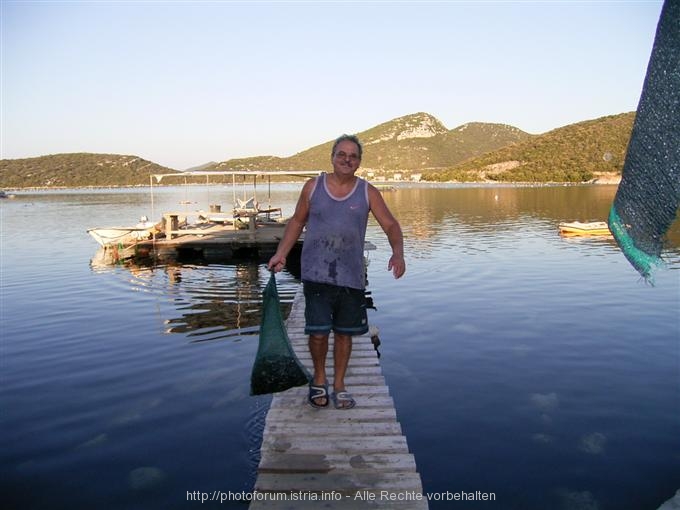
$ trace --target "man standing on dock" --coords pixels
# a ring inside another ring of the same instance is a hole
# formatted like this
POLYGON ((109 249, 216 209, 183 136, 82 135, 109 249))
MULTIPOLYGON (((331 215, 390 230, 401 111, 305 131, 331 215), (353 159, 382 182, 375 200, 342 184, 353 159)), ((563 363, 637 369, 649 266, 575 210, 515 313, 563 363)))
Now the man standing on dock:
POLYGON ((305 333, 309 335, 309 347, 314 369, 314 376, 309 388, 308 402, 314 408, 328 407, 330 397, 337 409, 350 409, 357 403, 346 389, 344 380, 352 349, 352 336, 364 334, 369 330, 365 299, 365 284, 364 245, 369 210, 373 214, 387 236, 392 252, 387 269, 392 271, 395 278, 400 278, 405 272, 402 231, 398 222, 387 207, 381 194, 373 185, 355 175, 361 163, 362 145, 355 135, 343 135, 335 141, 331 153, 333 173, 320 175, 306 182, 299 197, 294 214, 288 222, 276 252, 267 265, 277 272, 282 270, 286 262, 286 257, 306 227, 301 260, 302 277, 305 299, 305 333), (334 372, 333 393, 329 396, 325 367, 330 330, 334 332, 334 372))

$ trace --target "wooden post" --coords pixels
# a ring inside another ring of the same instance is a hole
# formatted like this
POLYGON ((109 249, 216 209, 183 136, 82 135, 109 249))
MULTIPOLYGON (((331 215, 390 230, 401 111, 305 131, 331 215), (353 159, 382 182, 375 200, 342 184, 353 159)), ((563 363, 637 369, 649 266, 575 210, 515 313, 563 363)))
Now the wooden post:
POLYGON ((178 215, 170 213, 165 213, 163 217, 164 219, 164 223, 165 229, 166 239, 172 239, 173 231, 178 230, 179 226, 178 215))

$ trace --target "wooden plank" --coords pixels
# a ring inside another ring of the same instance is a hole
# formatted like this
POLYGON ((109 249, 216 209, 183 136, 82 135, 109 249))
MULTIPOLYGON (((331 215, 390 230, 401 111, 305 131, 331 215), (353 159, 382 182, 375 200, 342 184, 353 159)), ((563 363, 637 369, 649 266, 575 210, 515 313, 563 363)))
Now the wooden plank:
MULTIPOLYGON (((374 350, 353 350, 350 360, 350 365, 361 364, 374 364, 379 366, 380 362, 374 350)), ((308 350, 306 344, 298 350, 297 356, 301 361, 303 360, 311 362, 311 355, 308 350)), ((327 365, 331 366, 332 360, 327 358, 327 365)))
POLYGON ((267 428, 267 433, 273 435, 295 434, 308 436, 315 435, 327 436, 328 435, 343 435, 354 434, 366 436, 371 435, 398 435, 402 434, 401 426, 397 421, 378 422, 361 422, 351 421, 326 423, 323 427, 311 428, 307 422, 285 421, 278 422, 269 422, 267 428))
MULTIPOLYGON (((347 376, 356 375, 371 375, 375 376, 382 377, 382 373, 381 369, 379 365, 369 364, 350 364, 346 371, 347 376)), ((335 369, 331 366, 326 366, 326 373, 333 373, 335 369)), ((306 367, 307 365, 303 359, 300 360, 306 367)), ((311 367, 311 360, 309 366, 311 367)))
MULTIPOLYGON (((389 395, 381 394, 371 394, 352 392, 353 396, 360 406, 361 408, 376 407, 386 407, 391 408, 395 406, 393 400, 389 395)), ((270 408, 288 408, 307 404, 307 391, 305 391, 303 395, 282 395, 278 398, 272 401, 270 408)))
POLYGON ((359 437, 354 435, 303 436, 295 435, 279 435, 275 436, 265 433, 261 447, 261 452, 302 453, 322 453, 333 452, 345 454, 352 453, 356 454, 383 453, 408 453, 408 446, 405 436, 399 435, 359 437))
POLYGON ((261 473, 327 473, 333 471, 347 471, 366 470, 400 472, 415 472, 416 468, 414 456, 410 454, 400 453, 354 454, 332 453, 325 454, 309 453, 279 453, 263 452, 258 470, 261 473))
MULTIPOLYGON (((352 358, 356 355, 367 356, 371 355, 377 359, 378 357, 373 344, 352 343, 352 358)), ((296 351, 300 349, 300 355, 305 355, 308 351, 308 340, 305 338, 298 338, 294 340, 291 339, 291 344, 296 351)), ((329 355, 332 356, 333 348, 333 344, 329 343, 329 355)))
POLYGON ((269 421, 277 422, 280 421, 305 421, 313 425, 317 425, 333 421, 370 422, 392 420, 396 420, 396 410, 393 408, 372 408, 362 409, 359 405, 351 410, 336 410, 331 407, 323 409, 313 409, 308 406, 301 408, 285 408, 275 407, 270 409, 266 416, 265 423, 269 421))
MULTIPOLYGON (((357 376, 371 376, 382 377, 382 372, 380 366, 374 365, 359 365, 349 364, 351 365, 347 368, 346 377, 357 376)), ((327 375, 332 375, 334 372, 334 368, 331 366, 327 366, 326 371, 327 375)), ((303 360, 299 360, 306 366, 307 365, 303 360)))
MULTIPOLYGON (((359 353, 363 355, 372 354, 377 360, 377 354, 372 343, 368 343, 370 344, 353 342, 352 347, 352 356, 359 353)), ((293 339, 289 337, 292 346, 295 349, 301 348, 301 355, 308 351, 308 342, 307 338, 297 338, 293 339)), ((329 355, 332 356, 333 346, 332 342, 329 342, 329 355)))
MULTIPOLYGON (((363 386, 358 386, 352 390, 352 395, 365 395, 370 396, 389 395, 389 388, 385 385, 371 386, 361 385, 363 386)), ((275 394, 275 400, 293 397, 306 398, 308 393, 308 385, 302 385, 290 389, 286 391, 275 394)), ((328 389, 332 391, 332 387, 328 389)))
POLYGON ((422 494, 422 484, 419 474, 412 472, 353 471, 351 472, 308 473, 292 473, 288 474, 274 473, 263 473, 259 475, 255 485, 255 490, 262 492, 276 491, 317 492, 327 492, 334 491, 346 494, 353 494, 362 489, 371 492, 391 491, 395 493, 414 491, 422 494))
MULTIPOLYGON (((374 375, 366 374, 350 374, 348 373, 345 378, 345 380, 348 391, 352 392, 356 386, 370 386, 383 385, 385 384, 385 380, 383 376, 374 375)), ((329 373, 332 375, 332 372, 329 373)))

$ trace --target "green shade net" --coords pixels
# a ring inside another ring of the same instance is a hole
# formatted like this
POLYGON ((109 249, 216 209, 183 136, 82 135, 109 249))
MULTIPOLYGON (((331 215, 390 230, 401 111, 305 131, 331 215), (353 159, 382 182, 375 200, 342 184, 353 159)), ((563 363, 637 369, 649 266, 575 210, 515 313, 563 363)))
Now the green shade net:
POLYGON ((609 227, 624 255, 640 274, 652 284, 652 271, 662 264, 661 254, 666 233, 675 219, 680 201, 680 0, 666 0, 662 10, 622 173, 622 178, 609 214, 609 227))
POLYGON ((290 388, 307 384, 310 379, 309 373, 300 362, 292 349, 287 332, 282 318, 279 299, 274 272, 273 271, 263 294, 262 319, 260 327, 259 345, 251 375, 251 395, 260 395, 284 391, 290 388))

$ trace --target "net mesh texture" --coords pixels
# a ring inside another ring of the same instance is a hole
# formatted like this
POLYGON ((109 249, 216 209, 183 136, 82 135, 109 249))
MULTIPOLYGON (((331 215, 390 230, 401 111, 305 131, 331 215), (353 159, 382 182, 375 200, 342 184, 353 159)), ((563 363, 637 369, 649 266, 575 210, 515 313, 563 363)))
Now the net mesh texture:
POLYGON ((648 281, 653 284, 653 271, 664 263, 661 258, 666 233, 675 219, 680 201, 680 0, 666 0, 663 6, 623 168, 621 180, 608 219, 609 227, 624 255, 637 271, 648 281))
POLYGON ((259 336, 258 348, 251 374, 251 395, 259 395, 279 392, 309 383, 310 377, 309 373, 299 360, 293 351, 281 313, 279 298, 274 271, 272 272, 268 283, 263 293, 262 314, 259 336))

